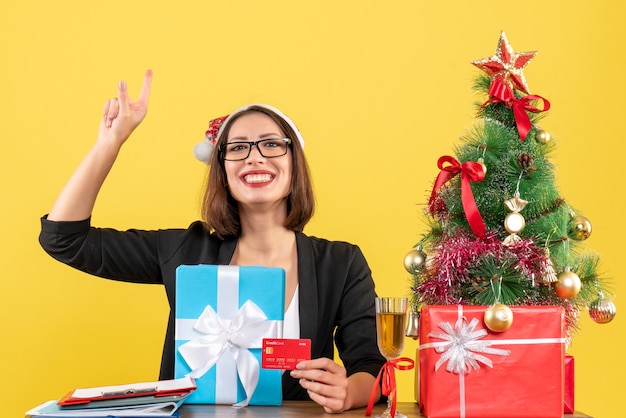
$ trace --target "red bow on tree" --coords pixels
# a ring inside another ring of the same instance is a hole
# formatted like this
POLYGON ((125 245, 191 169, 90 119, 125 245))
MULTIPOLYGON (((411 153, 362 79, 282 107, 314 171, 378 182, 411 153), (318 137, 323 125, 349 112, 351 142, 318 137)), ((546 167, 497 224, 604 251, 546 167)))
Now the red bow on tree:
POLYGON ((396 390, 395 369, 402 370, 411 370, 414 366, 414 362, 411 358, 403 357, 387 361, 383 366, 379 372, 372 390, 366 411, 366 416, 370 416, 372 412, 377 391, 382 377, 382 386, 381 391, 382 395, 387 396, 389 400, 390 410, 391 417, 395 417, 396 407, 396 390))
POLYGON ((546 99, 538 95, 527 95, 518 100, 512 91, 511 87, 496 79, 494 79, 490 86, 489 91, 490 98, 483 106, 493 103, 503 102, 507 107, 512 108, 516 122, 519 135, 521 140, 524 141, 532 126, 530 119, 526 111, 537 113, 550 110, 550 102, 546 99), (539 109, 529 103, 535 100, 543 100, 543 109, 539 109))
POLYGON ((435 182, 429 202, 430 213, 434 215, 434 203, 437 196, 437 190, 445 184, 449 180, 461 172, 461 194, 464 211, 469 224, 475 235, 481 238, 484 237, 486 227, 484 222, 476 205, 471 188, 470 181, 482 181, 485 177, 485 173, 482 166, 476 162, 469 161, 462 164, 451 156, 441 156, 438 161, 438 167, 441 170, 435 182), (451 164, 444 167, 445 163, 451 164))

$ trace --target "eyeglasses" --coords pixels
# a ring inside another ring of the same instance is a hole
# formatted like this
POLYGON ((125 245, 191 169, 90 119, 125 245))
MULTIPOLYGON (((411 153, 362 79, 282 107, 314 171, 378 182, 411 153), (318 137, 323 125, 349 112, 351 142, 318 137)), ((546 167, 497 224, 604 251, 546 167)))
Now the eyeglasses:
POLYGON ((250 156, 253 145, 256 146, 261 156, 268 158, 279 157, 285 155, 291 142, 291 138, 271 138, 252 142, 236 141, 238 142, 230 142, 222 145, 220 149, 224 159, 228 161, 238 161, 246 159, 250 156))

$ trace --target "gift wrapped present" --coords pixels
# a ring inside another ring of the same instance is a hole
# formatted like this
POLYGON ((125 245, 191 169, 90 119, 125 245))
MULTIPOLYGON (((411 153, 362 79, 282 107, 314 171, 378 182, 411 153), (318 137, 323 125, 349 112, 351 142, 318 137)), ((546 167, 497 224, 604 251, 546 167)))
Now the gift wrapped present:
POLYGON ((561 417, 563 413, 564 379, 563 367, 565 346, 564 329, 564 313, 562 307, 544 306, 511 307, 513 318, 512 326, 502 332, 493 332, 486 327, 484 322, 485 306, 459 306, 425 306, 421 311, 419 357, 419 396, 421 413, 430 418, 464 417, 473 418, 539 417, 545 418, 561 417))
POLYGON ((564 413, 568 414, 572 414, 575 412, 574 405, 574 357, 570 355, 565 355, 564 372, 564 413))
POLYGON ((282 338, 285 292, 285 271, 278 268, 201 265, 183 265, 177 268, 175 323, 175 377, 190 376, 195 379, 198 388, 187 398, 186 403, 205 404, 232 404, 236 406, 257 405, 282 405, 282 371, 261 369, 262 338, 282 338))

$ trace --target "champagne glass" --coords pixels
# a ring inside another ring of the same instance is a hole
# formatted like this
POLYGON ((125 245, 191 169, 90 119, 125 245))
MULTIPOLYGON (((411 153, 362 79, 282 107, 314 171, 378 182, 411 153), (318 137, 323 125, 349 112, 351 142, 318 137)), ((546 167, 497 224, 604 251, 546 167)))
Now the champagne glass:
MULTIPOLYGON (((377 343, 381 353, 388 361, 399 358, 403 350, 405 333, 407 307, 408 301, 406 297, 378 297, 375 299, 376 313, 377 343)), ((396 393, 390 393, 388 397, 388 404, 386 410, 375 418, 386 418, 391 417, 391 409, 392 397, 396 397, 396 393)), ((406 415, 396 412, 395 418, 406 418, 406 415)))

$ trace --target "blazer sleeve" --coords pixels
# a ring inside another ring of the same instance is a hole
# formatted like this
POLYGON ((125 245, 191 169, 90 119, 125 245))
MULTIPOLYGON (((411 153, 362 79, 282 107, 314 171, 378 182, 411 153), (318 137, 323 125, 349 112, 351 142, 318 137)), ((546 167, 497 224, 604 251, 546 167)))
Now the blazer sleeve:
POLYGON ((63 222, 49 221, 45 215, 41 220, 41 231, 39 237, 40 246, 51 256, 57 260, 82 271, 98 276, 111 279, 142 283, 163 283, 161 275, 158 250, 158 232, 137 230, 119 231, 113 229, 91 227, 90 218, 80 221, 63 222))
POLYGON ((347 276, 343 290, 339 310, 335 341, 340 356, 349 376, 357 372, 366 372, 376 376, 386 360, 380 353, 377 345, 376 336, 375 307, 375 288, 370 269, 361 250, 356 246, 352 246, 353 250, 351 254, 347 276))

